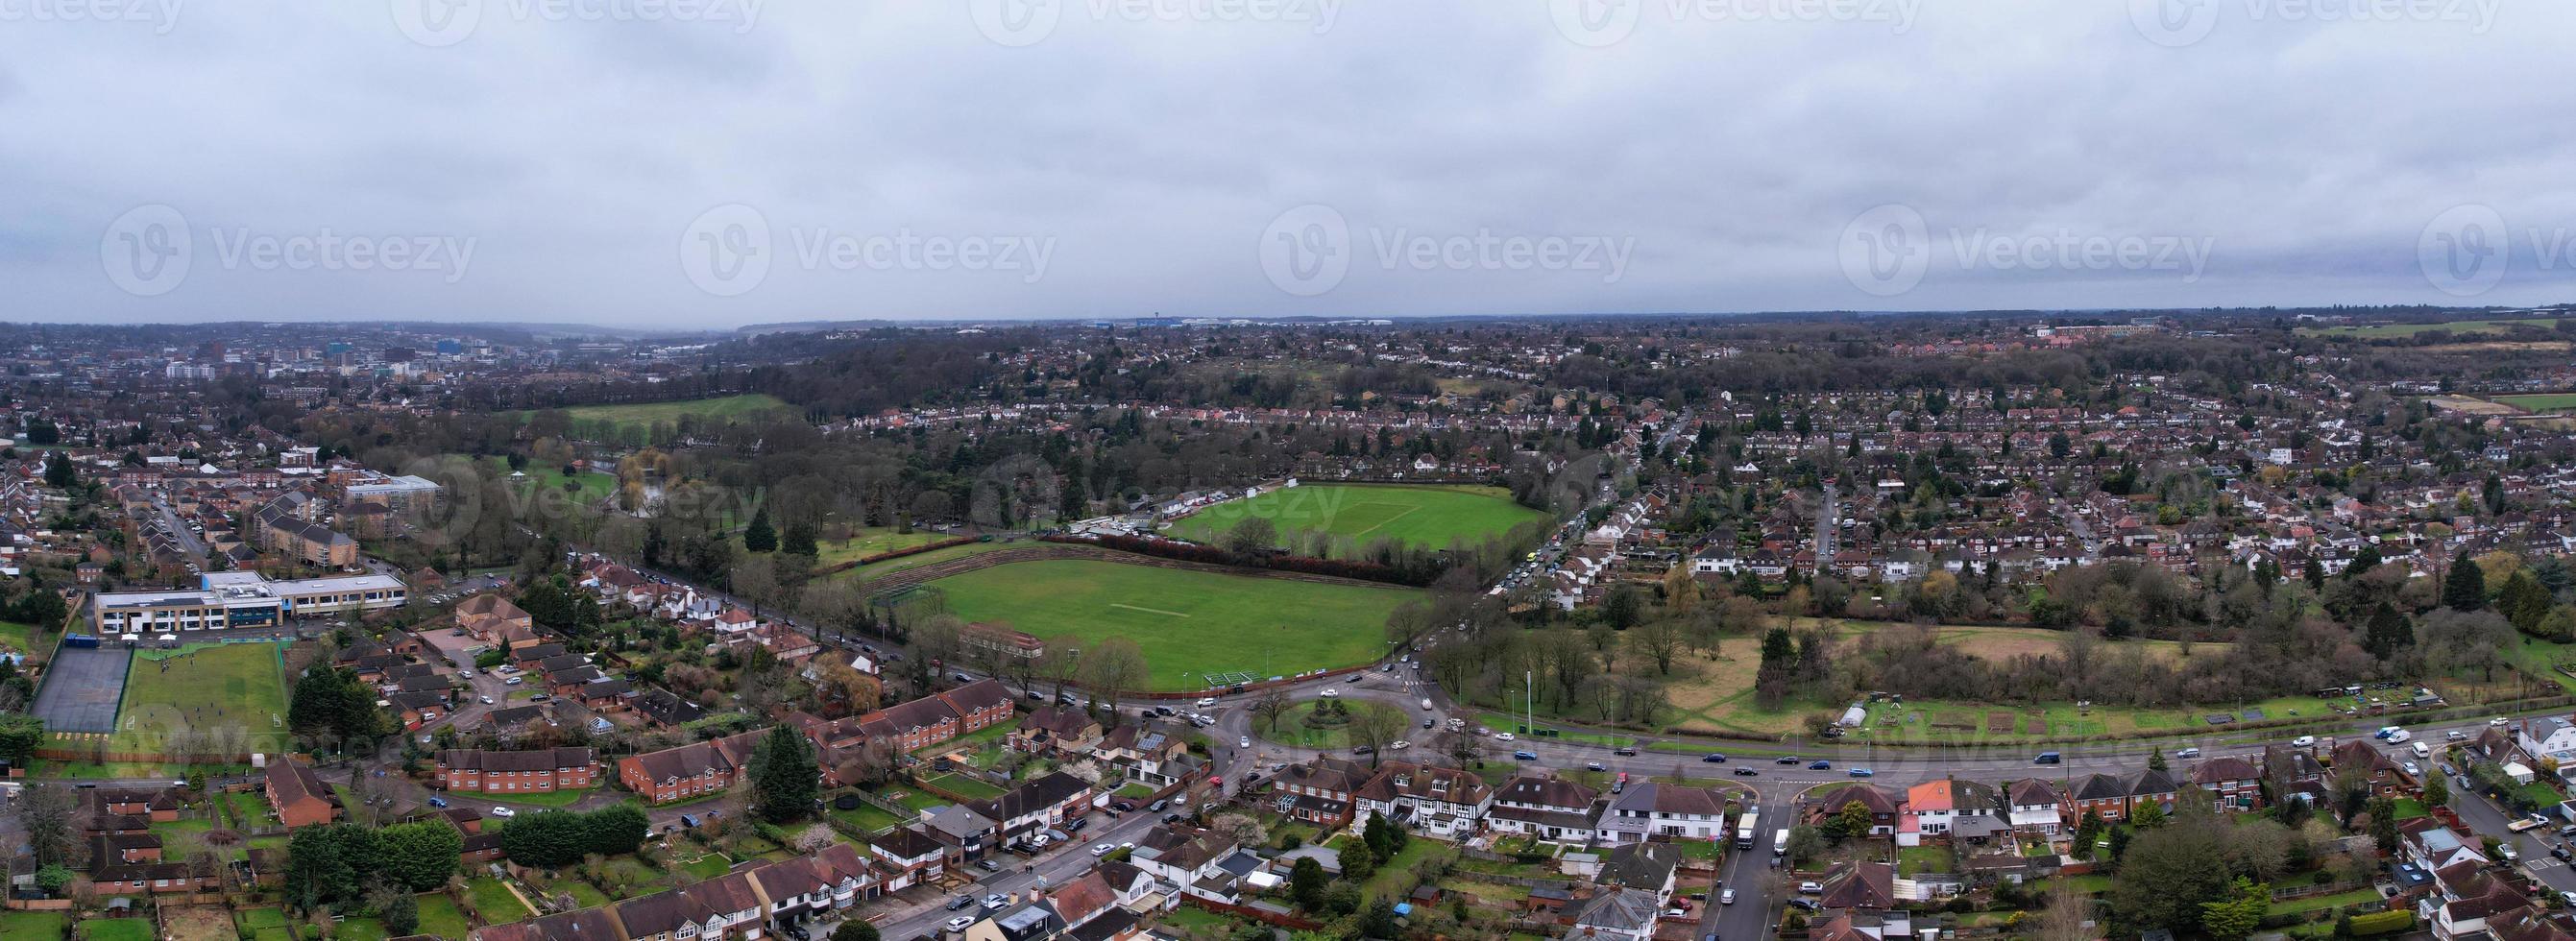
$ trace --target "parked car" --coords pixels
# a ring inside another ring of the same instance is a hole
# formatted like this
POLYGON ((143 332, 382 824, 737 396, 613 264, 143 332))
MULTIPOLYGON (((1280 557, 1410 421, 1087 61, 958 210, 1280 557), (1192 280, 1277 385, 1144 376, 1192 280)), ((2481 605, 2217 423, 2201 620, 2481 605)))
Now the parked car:
POLYGON ((1607 770, 1607 766, 1603 762, 1594 761, 1587 764, 1587 769, 1594 772, 1602 772, 1607 770))
POLYGON ((1720 905, 1733 905, 1737 897, 1735 891, 1731 889, 1727 889, 1722 892, 1719 899, 1720 905))
POLYGON ((449 806, 448 802, 442 797, 433 796, 427 799, 428 806, 435 808, 445 808, 449 806))
POLYGON ((980 868, 988 872, 999 872, 1001 867, 995 861, 988 859, 977 860, 975 865, 980 868))
POLYGON ((970 896, 960 895, 953 898, 945 907, 950 911, 957 911, 973 905, 974 901, 970 896))
POLYGON ((972 925, 976 920, 969 916, 960 916, 949 919, 945 924, 945 929, 951 933, 962 932, 972 925))
POLYGON ((1115 845, 1108 843, 1102 843, 1092 846, 1090 853, 1095 857, 1103 857, 1115 850, 1115 845))
POLYGON ((514 817, 517 813, 513 808, 505 806, 496 806, 490 809, 489 814, 491 816, 505 819, 514 817))

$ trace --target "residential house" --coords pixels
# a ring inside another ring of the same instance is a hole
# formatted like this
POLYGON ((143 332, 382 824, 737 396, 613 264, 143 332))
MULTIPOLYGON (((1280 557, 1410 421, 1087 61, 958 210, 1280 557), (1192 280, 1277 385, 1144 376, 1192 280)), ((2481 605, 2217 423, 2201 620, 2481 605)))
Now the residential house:
POLYGON ((264 792, 282 825, 288 829, 331 823, 346 814, 339 796, 309 767, 288 759, 281 758, 270 762, 264 772, 264 792))
POLYGON ((597 784, 601 767, 593 750, 586 747, 560 747, 518 751, 491 751, 475 749, 443 750, 436 757, 436 779, 448 791, 480 793, 537 793, 591 788, 597 784))
POLYGON ((1598 792, 1580 783, 1551 776, 1522 775, 1506 783, 1498 792, 1486 820, 1494 829, 1546 839, 1590 843, 1598 834, 1598 792))

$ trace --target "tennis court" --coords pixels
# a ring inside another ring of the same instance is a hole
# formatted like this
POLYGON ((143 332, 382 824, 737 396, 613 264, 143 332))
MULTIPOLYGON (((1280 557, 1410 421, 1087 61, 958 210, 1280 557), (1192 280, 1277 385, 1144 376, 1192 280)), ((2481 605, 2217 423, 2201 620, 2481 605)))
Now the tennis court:
POLYGON ((131 656, 130 647, 77 648, 68 646, 60 648, 50 663, 33 712, 45 721, 49 733, 103 733, 114 732, 131 656))

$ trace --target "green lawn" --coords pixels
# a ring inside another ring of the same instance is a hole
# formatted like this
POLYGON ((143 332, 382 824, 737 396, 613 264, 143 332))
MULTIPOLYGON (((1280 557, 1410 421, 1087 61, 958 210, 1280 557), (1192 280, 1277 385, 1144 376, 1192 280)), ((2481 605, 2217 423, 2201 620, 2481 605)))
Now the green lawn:
POLYGON ((156 941, 156 934, 152 920, 147 917, 129 917, 125 918, 96 918, 84 920, 80 926, 80 936, 87 941, 156 941))
POLYGON ((1922 874, 1945 874, 1955 871, 1955 857, 1948 846, 1916 846, 1899 848, 1899 875, 1910 878, 1922 874))
POLYGON ((69 920, 66 914, 58 912, 18 911, 0 912, 0 941, 59 941, 69 920))
POLYGON ((1403 849, 1383 863, 1362 887, 1365 896, 1374 899, 1396 900, 1422 878, 1418 871, 1433 853, 1441 851, 1442 845, 1438 840, 1417 836, 1408 841, 1403 849))
POLYGON ((506 465, 496 458, 489 470, 501 478, 515 497, 527 499, 537 492, 564 492, 564 484, 568 479, 574 486, 569 493, 585 504, 611 496, 617 488, 617 478, 612 474, 586 471, 567 476, 560 466, 546 466, 531 462, 521 471, 522 477, 511 477, 506 465))
POLYGON ((692 862, 682 865, 681 869, 702 880, 720 877, 730 871, 732 861, 720 854, 710 853, 692 862))
POLYGON ((287 928, 290 922, 280 908, 253 908, 236 911, 236 921, 241 928, 254 931, 272 928, 287 928))
POLYGON ((965 774, 950 773, 930 776, 923 779, 927 783, 970 800, 988 800, 999 797, 1004 793, 1003 789, 976 776, 965 774))
MULTIPOLYGON (((1349 748, 1353 745, 1347 730, 1347 724, 1308 725, 1309 721, 1326 701, 1318 699, 1298 702, 1279 717, 1274 727, 1256 716, 1252 720, 1255 734, 1261 739, 1299 747, 1332 750, 1349 748)), ((1355 716, 1364 712, 1402 712, 1394 706, 1363 700, 1346 698, 1337 701, 1355 716)), ((1400 722, 1398 737, 1412 735, 1410 723, 1400 722)))
POLYGON ((2437 322, 2301 328, 2298 332, 2305 335, 2368 338, 2385 338, 2408 337, 2438 329, 2459 333, 2501 333, 2519 325, 2545 330, 2554 329, 2556 318, 2536 318, 2513 320, 2496 320, 2486 319, 2437 322))
POLYGON ((431 893, 416 896, 419 919, 416 933, 444 938, 465 938, 471 929, 467 919, 455 902, 443 894, 431 893))
POLYGON ((514 923, 530 917, 531 913, 502 882, 489 876, 479 876, 469 880, 467 890, 478 915, 485 923, 494 925, 514 923))
POLYGON ((929 583, 944 594, 949 612, 966 621, 1009 625, 1048 639, 1069 635, 1087 642, 1120 635, 1140 644, 1150 667, 1152 690, 1178 691, 1208 688, 1208 673, 1241 672, 1260 678, 1367 663, 1386 651, 1385 621, 1395 607, 1424 596, 1417 590, 1230 575, 1091 560, 1050 560, 1014 563, 954 575, 929 583))
MULTIPOLYGON (((979 554, 1014 548, 1025 548, 1026 544, 993 541, 962 544, 878 562, 847 571, 839 576, 856 578, 863 582, 887 575, 979 554)), ((949 534, 940 534, 943 539, 949 534)))
POLYGON ((556 790, 558 791, 514 794, 492 793, 488 792, 475 795, 497 803, 555 808, 568 807, 589 795, 592 790, 556 790))
POLYGON ((2273 903, 2267 910, 2267 914, 2276 915, 2315 911, 2383 900, 2381 894, 2373 888, 2362 888, 2345 892, 2273 903))
POLYGON ((1268 518, 1275 526, 1281 546, 1304 553, 1309 533, 1326 533, 1342 542, 1334 552, 1345 555, 1379 540, 1391 539, 1410 546, 1440 548, 1460 539, 1472 545, 1506 532, 1518 524, 1547 521, 1547 513, 1519 505, 1503 489, 1491 487, 1309 484, 1291 488, 1276 488, 1249 499, 1218 504, 1172 523, 1170 535, 1218 544, 1231 529, 1246 518, 1268 518))
POLYGON ((130 667, 112 747, 137 751, 159 751, 173 732, 223 732, 253 751, 279 752, 288 744, 288 734, 282 725, 287 708, 279 645, 264 643, 189 644, 174 650, 136 651, 130 667))
POLYGON ((893 527, 868 527, 854 530, 847 539, 819 539, 817 565, 829 566, 876 554, 910 548, 949 538, 953 535, 923 528, 906 534, 893 527))
POLYGON ((33 638, 38 629, 33 625, 12 621, 0 620, 0 651, 31 653, 33 638))
MULTIPOLYGON (((1632 737, 1585 732, 1564 728, 1543 721, 1536 724, 1535 729, 1556 731, 1555 739, 1585 742, 1612 747, 1629 747, 1637 742, 1632 737)), ((1493 730, 1514 732, 1518 737, 1530 737, 1530 723, 1520 716, 1487 710, 1479 714, 1476 721, 1493 730)), ((1726 750, 1719 746, 1707 746, 1701 752, 1726 750)))
POLYGON ((873 804, 862 802, 858 808, 845 811, 836 809, 829 812, 834 817, 869 833, 877 833, 905 823, 907 818, 901 818, 873 804))
MULTIPOLYGON (((719 425, 771 411, 796 412, 795 408, 782 400, 765 394, 748 394, 701 399, 654 403, 576 406, 564 409, 570 418, 569 434, 588 440, 607 440, 613 437, 632 435, 658 424, 676 424, 683 416, 694 416, 703 424, 719 425)), ((534 413, 522 411, 510 414, 523 419, 534 413)))
POLYGON ((341 921, 330 936, 337 941, 381 941, 389 936, 380 919, 369 917, 350 917, 341 921))
POLYGON ((2558 411, 2576 408, 2576 393, 2544 393, 2534 394, 2494 396, 2492 401, 2536 412, 2558 411))

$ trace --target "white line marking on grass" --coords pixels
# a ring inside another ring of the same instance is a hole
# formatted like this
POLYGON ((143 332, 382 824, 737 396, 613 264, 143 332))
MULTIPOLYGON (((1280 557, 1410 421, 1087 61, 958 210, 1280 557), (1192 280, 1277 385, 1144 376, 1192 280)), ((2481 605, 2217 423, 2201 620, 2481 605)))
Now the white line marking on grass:
POLYGON ((1111 603, 1110 607, 1121 608, 1136 611, 1185 618, 1193 616, 1186 613, 1136 606, 1120 603, 1111 603))
POLYGON ((1421 504, 1361 503, 1354 506, 1402 506, 1403 511, 1390 516, 1367 528, 1351 534, 1347 538, 1357 539, 1385 526, 1389 523, 1402 518, 1422 508, 1421 504))

